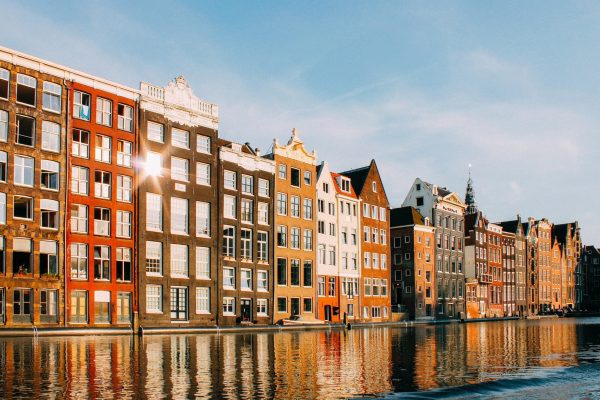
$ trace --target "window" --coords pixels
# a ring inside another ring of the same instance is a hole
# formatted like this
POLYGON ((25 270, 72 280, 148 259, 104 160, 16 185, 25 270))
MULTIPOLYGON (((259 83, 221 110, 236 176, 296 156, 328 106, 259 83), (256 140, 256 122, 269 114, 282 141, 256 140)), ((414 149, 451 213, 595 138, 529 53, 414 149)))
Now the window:
POLYGON ((110 273, 110 246, 94 246, 94 280, 104 280, 109 281, 111 276, 110 273))
POLYGON ((294 217, 300 217, 300 198, 297 196, 290 196, 290 206, 291 216, 294 217))
POLYGON ((235 190, 236 190, 237 185, 236 178, 236 173, 232 171, 225 170, 224 173, 224 187, 228 189, 235 190))
POLYGON ((248 229, 241 229, 241 256, 242 260, 252 260, 252 231, 248 229))
POLYGON ((225 219, 226 218, 235 219, 236 217, 236 199, 234 196, 224 195, 223 199, 224 203, 223 210, 225 219))
POLYGON ((132 228, 131 223, 132 225, 132 216, 131 212, 117 210, 117 226, 116 237, 131 238, 132 228))
POLYGON ((96 101, 96 123, 102 125, 108 126, 112 126, 112 101, 98 97, 96 101))
POLYGON ((27 75, 21 74, 17 74, 17 89, 16 102, 36 107, 36 94, 37 82, 35 78, 27 75))
POLYGON ((278 175, 280 179, 287 179, 287 168, 285 164, 279 164, 279 166, 278 175))
POLYGON ((210 137, 198 134, 197 137, 197 152, 208 154, 212 153, 211 152, 211 141, 210 137))
POLYGON ((386 221, 387 216, 387 212, 386 208, 382 207, 380 207, 379 210, 380 218, 379 216, 380 221, 386 221))
POLYGON ((304 171, 304 184, 307 185, 311 185, 312 177, 311 172, 309 171, 304 171))
POLYGON ((71 298, 70 300, 71 304, 71 308, 70 323, 86 323, 88 318, 87 315, 87 291, 76 290, 71 292, 71 298))
POLYGON ((311 230, 304 230, 304 235, 303 239, 304 243, 304 250, 311 251, 312 251, 313 247, 313 231, 311 230))
POLYGON ((45 199, 41 199, 40 202, 41 224, 42 228, 54 229, 58 229, 59 223, 59 202, 54 200, 45 199))
POLYGON ((257 273, 257 290, 260 291, 264 291, 264 292, 268 291, 268 271, 258 270, 257 273))
POLYGON ((279 193, 277 194, 277 198, 278 214, 281 215, 287 215, 287 194, 283 193, 279 193))
POLYGON ((241 202, 241 221, 243 222, 252 223, 253 221, 253 201, 248 199, 242 199, 241 202))
POLYGON ((0 110, 0 141, 5 142, 7 141, 8 137, 8 112, 4 111, 5 110, 0 110))
POLYGON ((34 159, 32 158, 15 155, 14 158, 14 183, 18 185, 27 186, 33 187, 34 181, 34 159))
POLYGON ((201 163, 196 163, 196 183, 200 185, 210 185, 211 180, 210 177, 210 166, 209 164, 201 163))
POLYGON ((321 276, 318 277, 317 295, 320 296, 325 296, 325 277, 321 276))
POLYGON ((366 242, 370 242, 370 228, 366 226, 364 228, 364 241, 366 242))
POLYGON ((146 285, 146 311, 149 313, 162 313, 162 286, 158 285, 146 285))
POLYGON ((171 233, 182 234, 188 234, 188 200, 172 197, 171 200, 171 233))
POLYGON ((287 245, 287 226, 280 225, 277 229, 277 246, 282 247, 286 247, 287 245))
POLYGON ((61 99, 62 87, 59 85, 51 82, 43 81, 43 109, 57 113, 61 113, 61 99))
POLYGON ((372 183, 372 190, 375 194, 377 191, 377 184, 374 180, 372 183))
POLYGON ((60 133, 61 127, 57 124, 52 122, 46 121, 42 121, 42 149, 57 153, 60 152, 60 133))
POLYGON ((40 312, 42 321, 50 321, 55 322, 58 312, 57 304, 58 304, 58 290, 40 290, 40 312))
POLYGON ((210 314, 210 288, 206 287, 196 287, 196 314, 210 314))
POLYGON ((280 313, 286 313, 287 311, 287 299, 284 297, 278 297, 277 300, 277 312, 280 313))
POLYGON ((336 248, 333 246, 329 246, 329 265, 336 265, 336 248))
POLYGON ((335 291, 336 282, 335 277, 329 277, 328 280, 328 295, 329 297, 333 297, 336 296, 336 289, 335 291))
POLYGON ((90 134, 86 131, 78 129, 73 129, 72 136, 72 149, 71 151, 73 156, 85 158, 89 158, 89 140, 90 134))
POLYGON ((304 311, 306 313, 312 313, 312 298, 305 298, 303 299, 304 311))
POLYGON ((290 233, 290 247, 294 249, 299 249, 300 247, 300 229, 298 228, 292 227, 290 233))
POLYGON ((125 131, 132 132, 133 130, 133 108, 130 106, 122 104, 118 104, 118 128, 125 131))
POLYGON ((107 208, 96 207, 94 210, 94 234, 104 236, 110 236, 110 222, 111 210, 107 208))
POLYGON ((303 270, 303 286, 306 287, 312 287, 313 279, 313 275, 312 277, 313 272, 312 263, 311 261, 304 261, 303 270))
POLYGON ((231 316, 235 316, 235 299, 230 297, 226 297, 224 298, 223 299, 223 315, 227 316, 227 315, 231 316))
POLYGON ((95 183, 94 187, 95 197, 99 198, 110 199, 111 195, 111 173, 103 171, 95 170, 95 183))
POLYGON ((419 207, 424 205, 424 198, 422 197, 417 197, 416 200, 416 206, 419 207))
POLYGON ((235 287, 235 269, 232 267, 223 267, 223 287, 227 289, 234 289, 235 287))
POLYGON ((278 258, 277 261, 277 284, 280 285, 287 285, 287 259, 283 258, 278 258))
POLYGON ((364 257, 363 264, 365 268, 370 268, 371 254, 370 252, 364 252, 364 257))
POLYGON ((376 219, 378 218, 378 210, 377 206, 373 205, 371 207, 371 218, 376 219))
POLYGON ((290 275, 290 284, 293 286, 299 286, 300 284, 300 261, 295 259, 292 259, 290 263, 291 274, 290 275))
POLYGON ((170 302, 171 320, 187 320, 187 293, 188 289, 185 287, 171 287, 170 292, 171 297, 170 302))
POLYGON ((119 292, 117 295, 117 323, 131 323, 131 294, 124 292, 119 292))
POLYGON ((251 176, 246 175, 242 175, 241 183, 242 187, 242 193, 249 194, 253 194, 254 192, 254 178, 251 176))
POLYGON ((172 244, 170 246, 170 268, 171 276, 185 277, 189 277, 188 258, 188 245, 172 244))
POLYGON ((133 145, 130 141, 118 140, 117 143, 117 165, 128 167, 132 167, 132 153, 133 145))
POLYGON ((157 194, 151 193, 146 193, 146 229, 153 231, 162 231, 162 196, 157 194))
POLYGON ((291 168, 291 185, 295 187, 300 187, 300 170, 295 168, 291 168))
POLYGON ((370 207, 367 203, 363 203, 363 217, 368 218, 370 217, 370 211, 369 213, 370 207))
POLYGON ((76 118, 88 121, 90 120, 90 94, 78 91, 75 91, 73 98, 73 116, 76 118))
POLYGON ((210 237, 210 231, 211 227, 210 222, 210 203, 206 202, 196 201, 196 235, 199 236, 210 237))
POLYGON ((132 278, 132 269, 131 248, 126 248, 118 247, 116 250, 116 255, 117 281, 131 282, 132 278))
POLYGON ((210 248, 206 247, 196 247, 196 279, 210 279, 210 248))
POLYGON ((257 308, 257 316, 268 316, 267 303, 268 305, 268 299, 258 299, 256 300, 257 308))
POLYGON ((28 197, 24 196, 19 196, 15 195, 13 198, 13 217, 16 219, 20 219, 33 220, 33 212, 34 208, 33 203, 33 198, 28 197))
POLYGON ((2 98, 8 100, 9 96, 9 90, 10 72, 6 69, 0 68, 0 98, 2 98))
POLYGON ((149 151, 147 154, 147 158, 145 166, 147 174, 153 176, 162 176, 162 158, 161 154, 155 152, 149 151))
POLYGON ((259 196, 268 197, 269 197, 270 193, 270 185, 268 180, 259 178, 258 183, 258 192, 259 196))
POLYGON ((304 218, 310 220, 312 219, 313 207, 313 203, 312 199, 306 198, 303 200, 304 206, 304 218))
POLYGON ((269 204, 267 203, 258 203, 258 223, 268 225, 269 223, 269 204))
POLYGON ((155 274, 162 275, 162 243, 158 242, 146 241, 146 272, 149 274, 155 274))
POLYGON ((189 143, 189 133, 190 132, 175 128, 172 128, 171 133, 172 134, 171 141, 172 146, 185 149, 189 149, 190 148, 189 143))
POLYGON ((130 203, 132 202, 132 177, 128 176, 118 175, 117 178, 117 200, 120 201, 130 203))
POLYGON ((223 231, 223 253, 225 257, 235 258, 235 227, 228 226, 224 226, 223 231))
POLYGON ((348 179, 342 178, 341 181, 341 190, 345 192, 350 192, 350 180, 348 179))
POLYGON ((73 204, 71 208, 71 231, 78 233, 88 233, 88 207, 85 205, 73 204))
POLYGON ((60 166, 58 162, 46 160, 41 160, 41 175, 40 186, 41 188, 55 191, 59 191, 59 168, 60 166))
POLYGON ((58 247, 56 241, 49 241, 42 240, 40 243, 40 275, 51 275, 58 276, 58 247))
POLYGON ((20 276, 31 274, 33 273, 33 261, 32 257, 33 253, 32 243, 31 239, 23 238, 13 238, 13 274, 20 276))
POLYGON ((78 243, 71 243, 71 278, 76 279, 87 280, 88 276, 88 248, 86 244, 78 243))
POLYGON ((189 160, 176 157, 171 157, 171 179, 184 182, 189 182, 189 160))
POLYGON ((241 290, 252 290, 252 271, 248 269, 241 269, 241 290))
POLYGON ((149 121, 147 125, 147 131, 148 139, 155 142, 164 143, 164 126, 161 124, 149 121))

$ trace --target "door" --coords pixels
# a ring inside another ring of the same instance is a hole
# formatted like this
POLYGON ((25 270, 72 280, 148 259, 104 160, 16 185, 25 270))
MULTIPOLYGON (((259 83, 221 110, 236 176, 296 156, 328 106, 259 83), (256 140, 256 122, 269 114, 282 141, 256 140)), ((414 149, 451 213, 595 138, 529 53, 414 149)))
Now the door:
POLYGON ((292 298, 291 301, 291 315, 300 315, 300 299, 298 298, 292 298))
POLYGON ((251 300, 249 299, 241 299, 240 306, 241 319, 243 322, 247 322, 251 321, 251 309, 252 311, 251 304, 251 300))
POLYGON ((328 321, 332 321, 331 305, 326 305, 324 308, 325 320, 328 321))

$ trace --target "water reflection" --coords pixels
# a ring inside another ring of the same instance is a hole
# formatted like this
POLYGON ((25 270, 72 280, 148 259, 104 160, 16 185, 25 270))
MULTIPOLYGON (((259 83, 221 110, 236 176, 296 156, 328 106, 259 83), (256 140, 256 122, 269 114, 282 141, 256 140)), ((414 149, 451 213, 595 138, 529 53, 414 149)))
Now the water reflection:
POLYGON ((596 361, 600 339, 596 333, 600 320, 566 320, 459 324, 410 328, 376 328, 363 330, 206 335, 174 335, 138 337, 26 338, 0 339, 0 397, 105 398, 329 398, 411 391, 423 391, 452 386, 461 386, 527 374, 540 369, 578 365, 583 354, 587 361, 596 361))

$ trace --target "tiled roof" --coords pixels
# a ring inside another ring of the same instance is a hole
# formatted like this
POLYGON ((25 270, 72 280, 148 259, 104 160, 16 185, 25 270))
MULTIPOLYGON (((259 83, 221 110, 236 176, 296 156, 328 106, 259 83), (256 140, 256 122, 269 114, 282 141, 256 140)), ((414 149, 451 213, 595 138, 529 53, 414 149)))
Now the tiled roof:
MULTIPOLYGON (((338 184, 337 177, 342 176, 346 176, 338 173, 331 172, 331 176, 334 183, 334 186, 338 194, 339 194, 353 198, 358 198, 355 191, 353 186, 352 183, 351 182, 350 188, 350 193, 347 192, 342 190, 340 186, 338 184)), ((352 182, 352 179, 349 181, 352 182)))
POLYGON ((411 206, 407 206, 403 207, 397 208, 391 210, 390 217, 390 227, 412 225, 424 225, 424 219, 418 210, 411 206))

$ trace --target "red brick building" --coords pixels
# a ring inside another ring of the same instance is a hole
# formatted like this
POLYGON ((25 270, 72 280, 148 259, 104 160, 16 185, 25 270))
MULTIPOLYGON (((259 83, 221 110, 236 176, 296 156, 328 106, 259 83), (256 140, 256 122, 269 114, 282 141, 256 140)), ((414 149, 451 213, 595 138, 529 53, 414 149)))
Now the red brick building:
POLYGON ((501 317, 504 315, 503 298, 503 288, 504 284, 503 279, 502 256, 502 229, 499 225, 488 223, 487 228, 487 242, 488 270, 491 271, 492 279, 491 285, 489 287, 489 316, 501 317))
POLYGON ((66 253, 68 263, 66 285, 66 320, 70 325, 98 326, 113 325, 130 326, 137 309, 137 303, 135 291, 134 242, 136 226, 134 164, 136 158, 137 92, 124 87, 100 82, 90 78, 71 83, 69 90, 69 101, 70 113, 67 144, 68 154, 68 180, 69 184, 67 196, 66 253))

